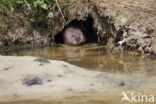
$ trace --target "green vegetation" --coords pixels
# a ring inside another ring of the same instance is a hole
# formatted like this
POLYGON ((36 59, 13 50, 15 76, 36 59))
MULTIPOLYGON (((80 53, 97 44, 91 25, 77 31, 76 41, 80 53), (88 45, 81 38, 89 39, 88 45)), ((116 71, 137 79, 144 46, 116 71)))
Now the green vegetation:
MULTIPOLYGON (((49 31, 50 34, 52 34, 52 29, 56 26, 53 22, 53 21, 57 22, 62 21, 61 23, 67 24, 65 23, 70 19, 66 17, 68 13, 69 15, 69 11, 75 11, 74 7, 75 0, 0 0, 0 30, 3 31, 7 31, 7 29, 10 29, 14 27, 15 23, 19 23, 15 21, 27 22, 28 21, 31 24, 27 26, 34 25, 31 27, 40 27, 42 28, 42 24, 46 25, 48 26, 43 26, 45 28, 49 31), (25 21, 26 19, 27 21, 25 21)), ((67 17, 71 17, 72 19, 72 15, 67 17)), ((26 24, 25 22, 24 25, 26 24)))

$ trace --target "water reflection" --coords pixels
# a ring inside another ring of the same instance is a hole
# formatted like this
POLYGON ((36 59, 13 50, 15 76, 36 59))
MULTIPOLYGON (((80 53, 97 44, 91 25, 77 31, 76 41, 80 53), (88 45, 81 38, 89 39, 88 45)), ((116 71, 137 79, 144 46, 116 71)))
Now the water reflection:
POLYGON ((130 56, 122 56, 112 55, 108 53, 105 47, 96 45, 97 44, 86 44, 86 45, 74 47, 70 46, 62 45, 58 45, 54 47, 50 48, 34 49, 22 49, 6 52, 4 53, 3 51, 3 54, 8 55, 27 56, 33 56, 51 59, 56 60, 61 60, 66 61, 70 63, 81 67, 86 68, 90 70, 103 71, 105 72, 122 73, 130 74, 135 73, 149 75, 156 75, 156 62, 155 60, 143 59, 142 57, 130 56))

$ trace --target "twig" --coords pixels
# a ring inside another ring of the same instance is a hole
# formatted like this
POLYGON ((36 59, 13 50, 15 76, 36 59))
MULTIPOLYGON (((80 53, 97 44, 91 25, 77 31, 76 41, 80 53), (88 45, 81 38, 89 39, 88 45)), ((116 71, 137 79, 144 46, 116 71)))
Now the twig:
POLYGON ((60 13, 61 14, 63 19, 64 19, 65 24, 67 24, 65 18, 59 5, 58 0, 56 0, 56 3, 60 13))
POLYGON ((31 8, 27 1, 28 0, 24 0, 26 4, 27 5, 29 10, 31 10, 31 8))

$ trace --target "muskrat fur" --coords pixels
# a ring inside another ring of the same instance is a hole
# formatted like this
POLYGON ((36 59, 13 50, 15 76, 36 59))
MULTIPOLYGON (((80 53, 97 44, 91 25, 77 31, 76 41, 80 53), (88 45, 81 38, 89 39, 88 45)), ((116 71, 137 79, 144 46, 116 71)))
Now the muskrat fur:
POLYGON ((84 32, 80 30, 82 29, 71 27, 67 27, 69 28, 66 28, 63 34, 64 42, 66 44, 76 46, 76 45, 80 45, 84 43, 85 43, 86 39, 85 34, 83 33, 84 32))

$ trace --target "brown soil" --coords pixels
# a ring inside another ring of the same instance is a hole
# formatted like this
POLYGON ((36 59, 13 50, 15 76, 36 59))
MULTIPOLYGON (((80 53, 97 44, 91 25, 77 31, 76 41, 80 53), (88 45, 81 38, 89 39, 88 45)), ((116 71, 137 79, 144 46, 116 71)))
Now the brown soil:
MULTIPOLYGON (((122 0, 99 0, 86 2, 85 0, 81 0, 76 2, 74 11, 69 11, 63 12, 64 16, 69 19, 65 22, 67 23, 63 22, 63 18, 59 15, 55 16, 55 18, 53 21, 53 33, 54 35, 61 31, 65 25, 69 23, 73 20, 75 19, 80 20, 85 20, 89 14, 93 18, 94 22, 94 28, 99 38, 99 39, 98 43, 102 45, 107 45, 109 50, 113 53, 117 54, 121 54, 123 55, 130 51, 136 52, 140 54, 140 55, 149 54, 153 55, 155 58, 156 54, 155 45, 156 36, 155 38, 156 30, 156 1, 154 0, 136 0, 134 1, 130 0, 126 1, 122 0)), ((52 37, 49 37, 49 33, 46 28, 45 30, 43 27, 43 31, 41 31, 33 27, 20 11, 17 12, 14 19, 16 21, 12 22, 14 28, 10 29, 9 29, 4 33, 0 33, 0 47, 7 47, 5 48, 11 47, 18 46, 16 47, 23 46, 33 47, 36 46, 44 46, 52 44, 52 37), (26 30, 31 30, 29 31, 26 30)))
POLYGON ((119 53, 123 54, 123 52, 128 51, 136 51, 142 54, 154 52, 154 48, 150 46, 152 45, 156 46, 154 42, 152 43, 153 38, 155 41, 156 27, 156 5, 155 7, 156 1, 154 0, 134 0, 136 1, 128 0, 129 1, 121 0, 97 0, 91 2, 93 6, 92 13, 94 15, 96 22, 95 24, 98 28, 99 34, 98 34, 103 40, 101 41, 107 41, 103 43, 105 43, 109 45, 108 47, 112 49, 109 50, 119 53), (114 44, 114 46, 110 45, 114 44))

